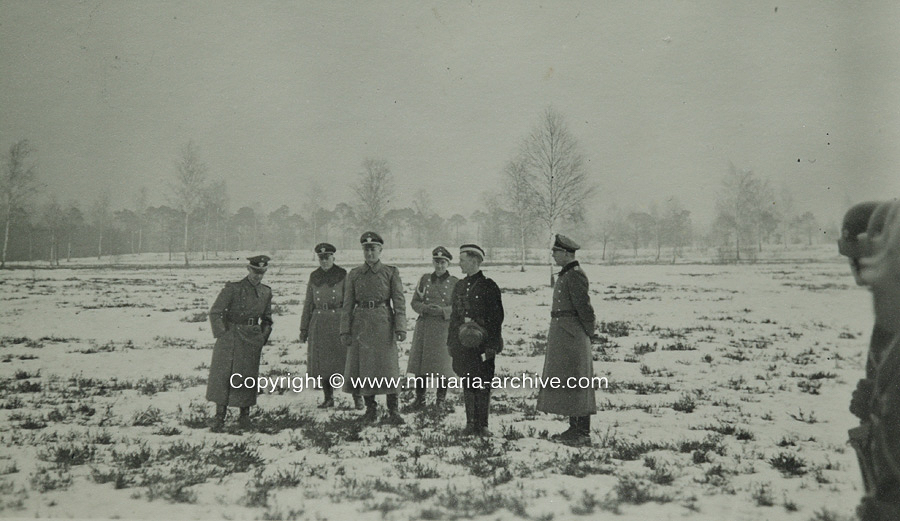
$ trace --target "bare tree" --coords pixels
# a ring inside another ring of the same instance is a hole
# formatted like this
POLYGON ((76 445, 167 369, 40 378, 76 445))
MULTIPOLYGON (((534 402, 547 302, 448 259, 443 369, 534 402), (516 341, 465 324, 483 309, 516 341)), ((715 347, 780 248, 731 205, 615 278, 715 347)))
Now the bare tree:
POLYGON ((84 217, 82 212, 76 201, 71 201, 68 205, 65 214, 65 228, 67 247, 67 263, 71 260, 74 237, 78 230, 84 224, 84 217))
POLYGON ((677 257, 682 254, 683 247, 690 243, 692 233, 691 226, 690 211, 683 208, 679 200, 673 197, 667 200, 663 218, 663 228, 664 242, 672 247, 672 263, 674 264, 677 257))
POLYGON ((791 232, 794 226, 795 208, 793 196, 790 190, 784 185, 779 195, 778 202, 776 206, 777 214, 777 219, 780 226, 782 243, 785 250, 789 243, 791 232))
MULTIPOLYGON (((304 206, 304 213, 311 219, 313 240, 313 244, 316 245, 320 243, 319 237, 320 219, 322 215, 322 203, 324 200, 324 189, 318 181, 313 182, 306 194, 306 200, 304 206)), ((313 260, 315 260, 315 254, 313 260)))
POLYGON ((97 196, 91 209, 91 219, 94 226, 97 230, 98 236, 98 260, 101 259, 103 252, 103 238, 110 219, 110 200, 108 191, 103 191, 97 196))
POLYGON ((207 166, 199 159, 197 146, 191 139, 181 149, 179 158, 176 162, 177 171, 175 183, 171 187, 174 203, 177 209, 183 212, 184 236, 183 246, 185 266, 189 266, 188 252, 189 248, 189 223, 191 214, 197 209, 201 201, 207 170, 207 166))
POLYGON ((358 199, 359 217, 361 227, 371 229, 382 229, 385 225, 385 215, 390 208, 391 200, 394 194, 394 187, 393 178, 387 161, 383 160, 368 158, 363 161, 363 171, 359 173, 359 180, 353 189, 358 199))
POLYGON ((29 161, 29 157, 34 151, 27 139, 22 139, 11 146, 4 161, 2 176, 0 180, 0 190, 2 198, 2 206, 5 213, 5 225, 3 249, 0 259, 0 269, 5 267, 8 248, 10 228, 14 216, 37 190, 36 173, 35 166, 29 161))
POLYGON ((741 244, 751 241, 758 217, 762 192, 762 184, 752 171, 738 170, 733 164, 729 163, 729 171, 723 180, 723 184, 716 201, 716 224, 726 235, 734 240, 736 261, 741 259, 741 244))
POLYGON ((224 219, 227 208, 228 197, 227 196, 227 188, 224 181, 218 181, 205 186, 202 190, 200 206, 204 216, 203 253, 203 258, 206 259, 211 241, 216 256, 218 256, 218 232, 220 224, 224 219))
MULTIPOLYGON (((539 123, 523 143, 519 160, 528 174, 531 196, 534 200, 535 215, 545 226, 549 237, 553 236, 561 219, 565 219, 582 213, 584 204, 595 192, 594 186, 589 182, 584 165, 585 160, 574 137, 569 131, 561 114, 549 106, 544 112, 539 123)), ((550 260, 551 285, 555 283, 552 260, 550 260)))
POLYGON ((460 245, 459 232, 459 228, 466 225, 468 221, 463 215, 459 214, 454 214, 448 219, 448 224, 453 227, 454 231, 454 240, 456 245, 460 245))
POLYGON ((606 261, 607 248, 609 243, 622 235, 624 224, 624 219, 621 210, 614 204, 606 209, 606 214, 601 223, 600 230, 600 238, 602 242, 602 254, 601 259, 606 261))
POLYGON ((527 168, 522 156, 509 162, 503 171, 503 181, 504 191, 502 196, 515 218, 514 226, 517 232, 520 251, 520 271, 525 272, 526 250, 526 239, 535 222, 537 209, 533 173, 527 168))
POLYGON ((627 215, 623 232, 626 239, 632 247, 634 256, 637 257, 638 252, 638 248, 648 244, 655 232, 655 219, 649 213, 641 211, 632 211, 627 215))
POLYGON ((413 205, 414 218, 418 221, 412 228, 416 231, 417 245, 421 252, 423 259, 426 258, 426 243, 431 240, 427 223, 435 214, 430 194, 425 188, 421 188, 414 194, 413 205))
POLYGON ((808 242, 808 246, 812 246, 812 240, 813 236, 820 227, 814 213, 807 211, 795 218, 798 228, 806 235, 808 242))
POLYGON ((138 254, 143 253, 143 231, 146 225, 146 216, 148 205, 148 196, 146 187, 141 187, 134 201, 135 206, 134 209, 137 219, 137 228, 138 237, 137 252, 138 254))
POLYGON ((762 241, 765 236, 768 243, 768 238, 777 225, 775 209, 776 202, 774 192, 768 179, 760 179, 756 188, 758 192, 754 198, 754 203, 757 205, 753 212, 753 220, 759 253, 762 252, 762 241))
POLYGON ((45 204, 42 213, 42 217, 43 223, 48 232, 48 237, 49 247, 48 258, 49 264, 59 266, 59 240, 65 227, 65 214, 55 196, 52 196, 50 200, 45 204))

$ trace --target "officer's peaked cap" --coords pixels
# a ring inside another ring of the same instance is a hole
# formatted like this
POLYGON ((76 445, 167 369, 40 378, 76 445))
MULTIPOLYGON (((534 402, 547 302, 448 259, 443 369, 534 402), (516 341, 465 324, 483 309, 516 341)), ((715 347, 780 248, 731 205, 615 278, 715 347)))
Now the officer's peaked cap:
POLYGON ((433 250, 432 254, 432 258, 436 260, 437 259, 443 259, 448 261, 452 261, 453 257, 451 253, 443 246, 439 246, 433 250))
POLYGON ((375 232, 369 231, 362 234, 360 238, 360 243, 363 245, 376 244, 383 245, 384 242, 380 235, 375 232))
POLYGON ((268 269, 268 264, 271 259, 269 256, 263 255, 256 256, 247 258, 249 262, 248 267, 257 272, 264 272, 268 269))
POLYGON ((581 248, 577 243, 565 236, 561 234, 556 234, 552 250, 561 250, 573 253, 581 248))
POLYGON ((334 254, 336 251, 336 247, 331 244, 322 242, 316 245, 314 251, 318 254, 325 254, 329 253, 334 254))

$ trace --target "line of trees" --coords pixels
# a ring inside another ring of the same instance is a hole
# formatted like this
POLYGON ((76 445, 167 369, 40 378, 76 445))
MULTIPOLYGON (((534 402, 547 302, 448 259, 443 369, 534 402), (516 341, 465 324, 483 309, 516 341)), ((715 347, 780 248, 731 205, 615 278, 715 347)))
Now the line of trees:
POLYGON ((26 139, 13 143, 3 160, 0 193, 4 230, 1 268, 9 260, 45 260, 58 267, 61 258, 165 252, 171 261, 179 252, 188 266, 192 257, 206 259, 231 251, 268 251, 307 249, 324 240, 342 248, 355 248, 359 234, 369 229, 380 231, 391 248, 418 248, 426 260, 432 247, 478 241, 492 257, 496 247, 514 251, 523 272, 530 253, 549 263, 549 243, 554 233, 570 234, 584 244, 597 247, 602 260, 613 261, 629 252, 637 258, 639 250, 650 250, 656 261, 675 261, 690 247, 716 248, 720 260, 750 260, 767 245, 814 244, 824 229, 811 212, 798 213, 787 189, 776 195, 768 180, 729 164, 717 195, 715 220, 707 230, 696 229, 689 211, 673 196, 640 208, 622 208, 615 204, 599 205, 597 189, 586 168, 586 160, 562 115, 551 107, 546 109, 500 173, 500 191, 480 193, 479 208, 469 215, 440 216, 435 210, 430 192, 418 189, 411 200, 398 204, 393 176, 387 159, 365 158, 351 191, 352 199, 327 207, 321 184, 312 183, 300 208, 285 205, 266 213, 258 203, 231 211, 227 183, 212 178, 195 142, 184 143, 176 157, 165 205, 151 206, 146 188, 137 189, 128 208, 113 210, 108 192, 99 193, 86 207, 77 201, 60 202, 54 195, 39 205, 35 197, 40 188, 33 159, 34 149, 26 139))

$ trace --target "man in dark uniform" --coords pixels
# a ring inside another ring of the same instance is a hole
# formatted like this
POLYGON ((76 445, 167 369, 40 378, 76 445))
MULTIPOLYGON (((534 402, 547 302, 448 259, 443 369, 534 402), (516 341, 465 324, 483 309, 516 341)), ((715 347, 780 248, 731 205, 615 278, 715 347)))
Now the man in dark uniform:
MULTIPOLYGON (((323 382, 324 399, 319 408, 329 408, 334 406, 333 389, 329 379, 334 374, 342 374, 345 368, 347 347, 340 341, 340 323, 343 306, 343 293, 346 270, 334 263, 335 247, 328 243, 319 243, 315 248, 320 267, 310 274, 301 319, 299 339, 301 343, 308 342, 307 375, 319 379, 323 382)), ((353 396, 355 409, 363 409, 363 400, 357 392, 353 396)))
POLYGON ((867 461, 860 457, 867 488, 857 513, 862 521, 883 521, 900 519, 900 201, 895 200, 878 206, 870 219, 867 231, 868 250, 860 260, 859 278, 872 291, 876 325, 893 336, 892 340, 879 351, 868 401, 864 410, 868 414, 867 461))
POLYGON ((381 378, 381 384, 377 385, 372 381, 357 390, 365 399, 366 411, 363 417, 364 421, 371 422, 377 418, 375 394, 387 394, 388 422, 396 424, 404 423, 398 408, 398 386, 388 384, 387 379, 400 379, 399 356, 396 342, 406 340, 406 306, 399 271, 396 267, 382 264, 380 258, 384 240, 375 232, 365 232, 360 239, 366 263, 351 270, 345 278, 343 309, 340 326, 341 342, 348 347, 346 364, 344 374, 345 380, 344 389, 347 393, 357 391, 352 384, 352 380, 360 378, 381 378))
POLYGON ((249 407, 256 404, 257 388, 243 386, 244 379, 249 377, 255 380, 258 375, 261 351, 272 331, 272 288, 260 283, 268 268, 269 256, 259 255, 248 259, 248 275, 240 281, 227 283, 216 299, 209 312, 209 316, 213 335, 216 339, 207 385, 206 398, 217 404, 216 414, 210 425, 212 431, 223 429, 227 407, 240 407, 238 423, 242 429, 250 429, 249 407), (232 375, 235 381, 239 383, 232 387, 232 375))
MULTIPOLYGON (((875 374, 885 351, 893 338, 893 333, 876 323, 873 329, 867 356, 864 378, 860 379, 851 399, 850 411, 860 419, 860 425, 848 431, 850 442, 856 451, 861 468, 865 490, 870 493, 873 483, 870 441, 871 430, 870 409, 875 382, 875 374)), ((857 204, 848 210, 843 219, 842 234, 838 242, 839 252, 848 257, 853 275, 858 285, 863 286, 868 284, 861 278, 861 259, 871 254, 871 238, 880 234, 883 228, 888 206, 877 202, 866 202, 857 204)))
POLYGON ((502 350, 503 344, 501 331, 504 314, 500 289, 493 280, 485 277, 480 268, 485 256, 483 249, 473 243, 460 246, 460 267, 467 277, 458 281, 454 287, 452 297, 452 306, 447 343, 450 354, 453 359, 453 371, 464 380, 462 385, 466 414, 466 425, 463 435, 490 435, 488 424, 491 382, 495 372, 495 356, 502 350))
POLYGON ((555 285, 551 310, 551 322, 547 338, 547 350, 541 378, 559 378, 561 388, 544 387, 540 389, 537 402, 537 409, 543 412, 569 416, 569 430, 553 436, 555 440, 576 445, 590 445, 590 416, 596 413, 594 389, 590 386, 582 388, 567 387, 567 380, 573 378, 588 382, 593 378, 593 362, 590 339, 595 327, 595 314, 590 301, 588 279, 575 257, 575 253, 581 246, 563 235, 557 234, 551 251, 556 264, 562 267, 555 285))

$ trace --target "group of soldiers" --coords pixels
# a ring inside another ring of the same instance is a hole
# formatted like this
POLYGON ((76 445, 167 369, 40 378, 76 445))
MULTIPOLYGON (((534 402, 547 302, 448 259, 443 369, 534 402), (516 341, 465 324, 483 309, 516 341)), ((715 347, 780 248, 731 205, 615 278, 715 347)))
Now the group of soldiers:
MULTIPOLYGON (((864 374, 852 396, 850 411, 860 419, 860 425, 848 433, 861 467, 865 493, 858 510, 861 520, 900 520, 900 200, 878 203, 863 203, 850 208, 844 219, 838 251, 848 257, 856 283, 871 289, 876 316, 864 374)), ((343 390, 352 395, 356 409, 366 408, 363 419, 369 423, 377 419, 375 395, 386 394, 388 423, 401 423, 397 386, 352 386, 355 377, 400 377, 397 343, 406 339, 406 304, 398 268, 380 263, 383 241, 377 233, 367 231, 360 239, 365 262, 349 272, 334 264, 335 247, 325 243, 316 246, 320 267, 310 275, 300 328, 300 342, 308 342, 308 374, 325 378, 338 372, 346 377, 343 390)), ((459 280, 447 271, 454 256, 443 246, 432 251, 434 271, 420 277, 410 305, 418 315, 406 372, 416 375, 464 376, 465 435, 488 435, 490 386, 473 386, 473 377, 485 383, 494 377, 496 356, 502 351, 503 304, 499 286, 480 271, 485 251, 473 243, 459 248, 459 265, 465 277, 459 280)), ((250 429, 249 407, 256 403, 256 389, 230 387, 229 375, 239 372, 246 376, 257 376, 261 350, 272 330, 271 289, 260 282, 270 259, 264 255, 251 258, 246 279, 225 286, 209 312, 215 343, 206 397, 218 405, 212 427, 221 430, 228 406, 240 408, 239 426, 250 429)), ((557 234, 552 250, 554 262, 562 268, 554 289, 543 378, 593 377, 590 337, 596 325, 588 291, 588 279, 574 257, 579 246, 569 238, 557 234)), ((597 412, 593 389, 541 387, 536 409, 569 417, 570 428, 552 438, 573 445, 590 444, 590 416, 597 412)), ((424 408, 426 391, 422 385, 416 387, 412 410, 424 408)), ((435 408, 448 409, 446 386, 436 391, 435 408)), ((334 389, 325 384, 322 408, 334 407, 334 389)))
MULTIPOLYGON (((376 232, 366 232, 359 238, 365 262, 349 271, 335 264, 336 247, 325 242, 315 246, 319 267, 310 274, 301 319, 299 341, 308 344, 307 375, 322 383, 323 401, 318 407, 324 409, 336 406, 331 375, 342 375, 342 390, 352 395, 354 408, 365 411, 361 419, 369 424, 378 420, 376 395, 385 395, 387 424, 404 424, 399 405, 400 376, 398 344, 407 337, 406 301, 398 268, 380 262, 384 241, 376 232)), ((426 408, 426 383, 437 382, 434 409, 441 413, 453 411, 447 399, 449 378, 460 378, 466 419, 463 435, 488 436, 491 383, 495 373, 495 358, 503 349, 502 329, 504 313, 500 287, 480 270, 486 254, 477 244, 465 244, 459 247, 459 266, 464 276, 460 279, 450 274, 451 252, 441 245, 432 251, 433 271, 420 276, 410 304, 417 317, 406 372, 415 376, 415 399, 405 411, 416 411, 426 408)), ((263 254, 249 259, 247 278, 225 285, 209 312, 215 342, 206 397, 217 405, 210 427, 216 431, 224 429, 227 407, 239 407, 238 425, 243 429, 252 429, 248 408, 256 403, 257 389, 232 386, 231 375, 238 373, 244 378, 257 378, 261 351, 272 330, 272 289, 261 283, 271 259, 263 254)), ((563 235, 555 235, 551 254, 561 270, 554 290, 543 378, 593 378, 591 336, 596 324, 590 300, 588 279, 575 258, 579 245, 563 235)), ((570 417, 570 428, 552 438, 573 445, 590 444, 590 415, 597 413, 593 388, 546 387, 539 390, 537 408, 541 411, 570 417)))

